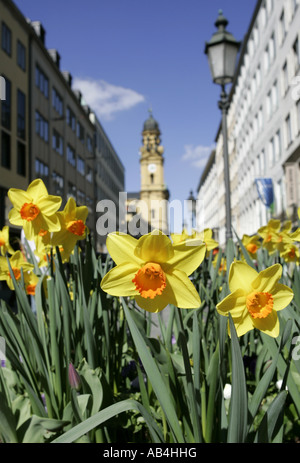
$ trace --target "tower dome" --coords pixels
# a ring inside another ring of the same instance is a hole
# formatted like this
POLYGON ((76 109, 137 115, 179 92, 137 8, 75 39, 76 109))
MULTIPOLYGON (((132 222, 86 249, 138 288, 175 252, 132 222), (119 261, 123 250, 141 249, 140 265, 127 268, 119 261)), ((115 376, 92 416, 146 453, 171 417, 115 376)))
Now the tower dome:
POLYGON ((154 119, 152 115, 152 111, 150 109, 149 111, 150 115, 149 115, 148 119, 144 122, 143 131, 158 131, 159 133, 159 127, 158 122, 154 119))

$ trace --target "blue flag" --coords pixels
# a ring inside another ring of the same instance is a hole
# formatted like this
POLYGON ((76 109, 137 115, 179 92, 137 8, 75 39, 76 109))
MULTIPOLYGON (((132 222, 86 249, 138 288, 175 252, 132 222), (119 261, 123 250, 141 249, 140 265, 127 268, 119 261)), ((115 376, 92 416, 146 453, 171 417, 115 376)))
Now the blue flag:
POLYGON ((274 200, 274 196, 273 183, 271 178, 257 178, 259 179, 255 179, 255 181, 258 193, 259 196, 264 205, 270 208, 273 204, 274 200))

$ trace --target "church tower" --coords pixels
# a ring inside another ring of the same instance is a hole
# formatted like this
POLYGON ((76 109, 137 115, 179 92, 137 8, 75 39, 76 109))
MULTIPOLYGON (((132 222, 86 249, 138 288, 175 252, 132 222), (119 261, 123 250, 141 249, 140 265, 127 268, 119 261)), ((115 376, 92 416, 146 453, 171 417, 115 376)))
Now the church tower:
POLYGON ((168 205, 169 193, 164 182, 164 156, 163 158, 164 149, 160 140, 160 132, 158 122, 153 118, 151 110, 149 117, 144 124, 142 134, 142 146, 140 149, 140 169, 141 181, 140 200, 144 202, 147 206, 143 214, 144 218, 149 224, 151 229, 158 229, 167 234, 169 233, 168 218, 168 205))

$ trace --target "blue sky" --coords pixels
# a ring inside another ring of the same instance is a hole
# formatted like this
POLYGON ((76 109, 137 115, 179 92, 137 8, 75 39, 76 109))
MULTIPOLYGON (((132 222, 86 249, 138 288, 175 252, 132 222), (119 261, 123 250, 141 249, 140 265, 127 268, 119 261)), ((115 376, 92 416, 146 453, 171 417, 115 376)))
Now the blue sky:
POLYGON ((40 20, 46 30, 46 48, 57 48, 61 56, 61 70, 68 70, 73 76, 74 88, 81 88, 86 101, 95 111, 125 168, 126 191, 140 191, 139 152, 141 144, 141 132, 150 106, 160 127, 162 144, 165 150, 165 181, 170 191, 170 200, 186 200, 192 188, 195 194, 206 159, 212 149, 221 118, 218 103, 220 88, 212 83, 207 58, 204 53, 205 41, 209 40, 216 29, 214 23, 221 8, 229 23, 227 28, 238 40, 242 40, 248 28, 257 0, 57 0, 46 1, 36 0, 14 0, 24 16, 34 20, 40 20))

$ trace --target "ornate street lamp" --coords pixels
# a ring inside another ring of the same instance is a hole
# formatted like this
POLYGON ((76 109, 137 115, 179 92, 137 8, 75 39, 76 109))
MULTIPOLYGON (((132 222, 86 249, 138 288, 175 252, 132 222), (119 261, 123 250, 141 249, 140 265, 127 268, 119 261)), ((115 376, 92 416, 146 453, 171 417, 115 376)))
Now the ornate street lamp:
POLYGON ((232 238, 231 213, 230 182, 229 170, 228 149, 227 122, 227 114, 229 106, 229 100, 225 88, 226 84, 232 83, 235 74, 237 53, 238 53, 241 43, 236 40, 226 29, 228 22, 224 16, 221 9, 215 25, 218 29, 213 35, 210 41, 205 44, 205 54, 207 54, 213 82, 221 86, 221 98, 219 102, 219 107, 222 112, 223 153, 224 157, 224 170, 225 192, 226 222, 226 240, 232 238))
POLYGON ((191 189, 190 194, 187 200, 188 200, 188 208, 191 215, 191 222, 192 228, 195 228, 196 209, 196 200, 193 195, 193 191, 191 189))

